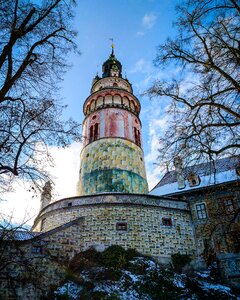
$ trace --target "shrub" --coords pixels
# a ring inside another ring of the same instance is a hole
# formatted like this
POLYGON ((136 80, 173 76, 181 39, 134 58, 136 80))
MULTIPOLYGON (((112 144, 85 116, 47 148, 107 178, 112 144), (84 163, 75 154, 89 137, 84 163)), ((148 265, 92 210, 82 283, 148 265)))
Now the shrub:
POLYGON ((182 271, 183 267, 189 263, 190 263, 191 259, 191 257, 189 255, 185 254, 176 253, 176 254, 171 255, 172 262, 174 270, 179 273, 180 272, 182 271))
POLYGON ((118 269, 124 268, 125 267, 127 262, 126 257, 126 251, 120 246, 116 245, 112 245, 106 249, 101 253, 101 260, 104 266, 108 267, 112 267, 118 269))
POLYGON ((100 261, 100 253, 95 250, 96 249, 92 247, 87 250, 79 253, 73 257, 71 261, 69 263, 69 270, 74 271, 72 272, 77 272, 82 270, 87 269, 87 270, 92 267, 98 266, 100 261))

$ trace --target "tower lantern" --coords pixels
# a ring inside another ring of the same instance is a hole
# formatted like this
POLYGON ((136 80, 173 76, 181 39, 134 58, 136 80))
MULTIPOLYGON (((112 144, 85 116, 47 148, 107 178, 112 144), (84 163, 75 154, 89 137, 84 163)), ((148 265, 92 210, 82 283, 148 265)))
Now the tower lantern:
POLYGON ((93 81, 90 95, 86 100, 83 106, 83 110, 85 117, 83 124, 83 148, 81 154, 81 164, 79 174, 78 191, 78 195, 87 195, 108 192, 139 193, 147 193, 148 191, 143 155, 141 133, 141 122, 139 118, 139 114, 141 108, 139 100, 134 96, 131 84, 127 80, 122 78, 122 66, 115 56, 113 45, 112 51, 108 59, 103 63, 102 70, 102 77, 96 76, 93 81))

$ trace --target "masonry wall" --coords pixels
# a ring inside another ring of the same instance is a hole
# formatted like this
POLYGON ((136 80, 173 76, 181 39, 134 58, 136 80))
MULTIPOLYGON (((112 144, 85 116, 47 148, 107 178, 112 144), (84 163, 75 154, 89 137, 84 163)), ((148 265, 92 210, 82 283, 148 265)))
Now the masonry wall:
POLYGON ((228 235, 232 232, 239 232, 240 224, 237 218, 234 223, 233 220, 234 215, 238 210, 240 206, 240 199, 239 186, 238 185, 219 185, 218 188, 212 189, 210 188, 203 191, 196 192, 188 196, 190 209, 198 243, 197 249, 200 256, 204 249, 204 240, 209 242, 214 251, 218 254, 235 251, 232 246, 228 235), (206 211, 206 218, 200 218, 198 217, 196 205, 200 204, 204 204, 206 211), (226 204, 225 200, 230 200, 232 204, 230 212, 226 204), (232 227, 229 227, 230 223, 232 227))
POLYGON ((0 241, 4 243, 1 248, 5 249, 1 254, 1 261, 5 267, 1 266, 0 295, 0 300, 31 300, 48 299, 51 289, 60 284, 66 277, 69 260, 73 258, 80 246, 81 218, 75 220, 41 235, 36 236, 29 240, 19 241, 0 241), (37 252, 32 251, 37 247, 42 249, 37 252))
MULTIPOLYGON (((51 211, 49 207, 41 213, 34 225, 34 231, 41 230, 46 231, 73 220, 78 217, 85 217, 78 233, 76 231, 69 235, 68 241, 74 244, 76 239, 78 243, 75 250, 77 252, 87 249, 91 246, 95 246, 100 249, 115 244, 128 248, 134 248, 144 254, 154 256, 164 262, 169 262, 171 254, 179 252, 181 253, 194 254, 195 248, 193 234, 189 212, 185 209, 174 208, 173 203, 171 207, 163 207, 155 205, 145 205, 135 199, 135 203, 112 203, 107 202, 101 203, 89 204, 57 208, 51 211), (127 231, 119 231, 115 229, 118 222, 127 222, 127 231), (162 226, 162 218, 171 218, 172 222, 172 226, 162 226)), ((98 201, 104 201, 102 196, 98 201)), ((104 196, 106 198, 112 196, 104 196)))

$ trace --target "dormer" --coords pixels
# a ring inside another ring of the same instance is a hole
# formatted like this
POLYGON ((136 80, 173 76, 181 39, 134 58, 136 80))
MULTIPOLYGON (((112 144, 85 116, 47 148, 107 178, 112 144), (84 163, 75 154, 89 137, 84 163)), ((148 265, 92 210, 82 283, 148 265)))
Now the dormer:
POLYGON ((190 187, 198 186, 200 183, 200 177, 196 174, 192 172, 192 174, 191 172, 187 178, 188 182, 190 187))

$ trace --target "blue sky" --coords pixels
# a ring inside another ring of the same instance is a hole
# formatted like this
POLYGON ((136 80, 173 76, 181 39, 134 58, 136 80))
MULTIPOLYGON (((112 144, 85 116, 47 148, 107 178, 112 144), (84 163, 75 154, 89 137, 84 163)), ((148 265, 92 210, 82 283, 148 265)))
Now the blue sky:
MULTIPOLYGON (((152 139, 154 139, 154 146, 156 146, 156 138, 153 125, 157 133, 157 124, 162 124, 164 116, 164 108, 166 104, 163 100, 151 101, 147 98, 143 98, 141 94, 151 83, 156 78, 170 75, 154 67, 153 62, 156 55, 156 49, 157 45, 164 42, 168 36, 173 36, 175 28, 171 25, 176 17, 175 8, 177 1, 158 0, 128 0, 114 1, 106 0, 102 1, 96 0, 79 0, 77 8, 75 22, 74 26, 78 32, 78 39, 79 50, 83 53, 79 56, 72 55, 69 60, 73 65, 72 69, 66 74, 61 95, 63 96, 64 102, 68 104, 68 108, 66 114, 81 122, 84 117, 82 113, 82 106, 89 93, 91 86, 91 82, 97 71, 101 74, 101 68, 102 64, 108 57, 111 51, 111 42, 109 38, 113 37, 114 39, 116 57, 120 60, 123 66, 123 75, 126 72, 128 80, 132 83, 135 95, 138 96, 142 106, 142 112, 140 116, 142 121, 143 131, 144 152, 146 157, 150 158, 153 151, 152 139)), ((151 165, 156 161, 156 157, 152 157, 152 161, 146 161, 148 169, 152 169, 151 165)))
MULTIPOLYGON (((175 6, 178 1, 154 0, 78 0, 75 16, 74 27, 78 32, 77 43, 81 52, 80 56, 73 54, 67 58, 72 67, 64 76, 59 95, 64 104, 69 105, 65 111, 65 117, 71 117, 81 123, 84 119, 82 108, 85 99, 89 96, 92 80, 98 70, 100 75, 102 63, 107 59, 111 51, 111 42, 108 38, 114 38, 116 56, 123 66, 123 74, 127 73, 127 77, 133 86, 134 94, 139 98, 142 108, 140 116, 142 122, 143 146, 148 179, 150 189, 154 186, 161 176, 160 169, 156 167, 157 162, 158 135, 167 127, 167 116, 164 111, 168 103, 167 99, 150 100, 141 96, 142 92, 150 86, 154 79, 160 78, 162 79, 171 76, 167 71, 156 69, 153 65, 153 61, 156 55, 156 46, 165 41, 168 36, 172 36, 176 32, 171 23, 176 19, 175 6)), ((55 179, 55 200, 74 195, 79 169, 81 144, 74 143, 67 149, 58 149, 54 147, 50 150, 55 159, 56 166, 50 170, 55 179)), ((24 219, 28 224, 32 224, 34 217, 38 213, 40 197, 35 197, 25 190, 29 185, 23 185, 21 181, 17 181, 14 193, 4 195, 5 200, 0 203, 0 209, 10 215, 13 208, 14 219, 19 222, 24 219)))

